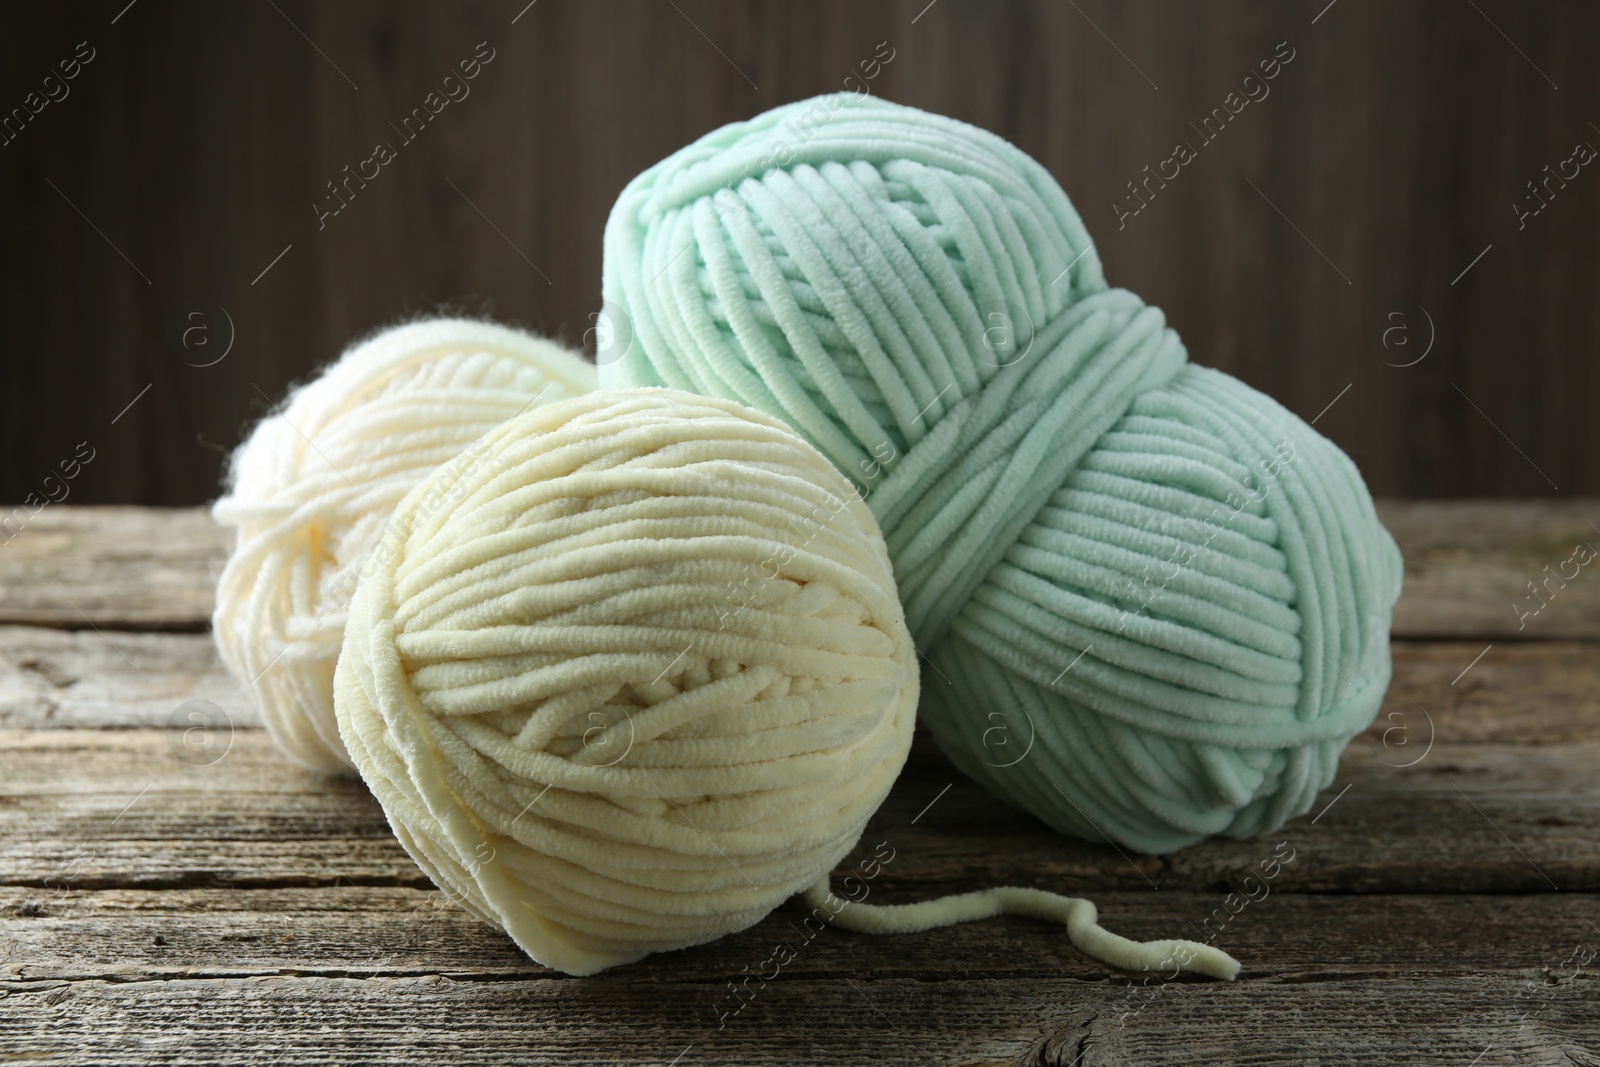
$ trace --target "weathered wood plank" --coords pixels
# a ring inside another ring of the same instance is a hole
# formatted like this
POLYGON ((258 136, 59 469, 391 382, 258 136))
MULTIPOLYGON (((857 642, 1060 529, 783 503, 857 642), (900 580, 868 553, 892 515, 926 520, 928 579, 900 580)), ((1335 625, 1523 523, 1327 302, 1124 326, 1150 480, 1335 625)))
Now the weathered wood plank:
MULTIPOLYGON (((918 896, 1000 882, 1064 890, 1236 887, 1285 840, 1298 856, 1279 877, 1280 888, 1316 892, 1600 892, 1600 854, 1592 829, 1600 823, 1600 742, 1513 746, 1438 741, 1413 767, 1396 767, 1395 751, 1368 737, 1351 746, 1324 806, 1261 841, 1209 841, 1170 856, 1128 857, 1109 845, 1069 840, 1005 806, 958 774, 937 754, 916 753, 867 832, 866 842, 889 839, 900 857, 880 876, 886 892, 898 886, 918 896)), ((427 885, 393 838, 378 806, 355 779, 327 779, 283 761, 260 730, 242 730, 214 739, 222 758, 200 765, 175 731, 0 731, 8 768, 0 808, 0 884, 42 886, 72 865, 71 884, 81 888, 372 884, 427 885)))
POLYGON ((88 629, 72 631, 26 626, 0 626, 0 728, 46 727, 51 728, 188 728, 195 724, 187 712, 194 711, 214 718, 219 711, 235 728, 259 727, 261 719, 246 695, 221 664, 209 634, 134 633, 88 629), (183 708, 190 701, 202 701, 210 707, 183 708))
POLYGON ((202 629, 208 625, 214 599, 214 585, 229 548, 228 533, 214 523, 205 508, 79 507, 61 505, 45 507, 14 538, 0 547, 0 622, 34 624, 69 628, 202 629))
POLYGON ((1378 514, 1401 548, 1406 561, 1403 593, 1394 613, 1393 634, 1410 637, 1470 636, 1544 639, 1600 635, 1600 559, 1600 508, 1600 499, 1577 499, 1474 501, 1379 501, 1378 514), (1590 550, 1574 559, 1579 545, 1590 550))
MULTIPOLYGON (((1568 562, 1565 571, 1577 577, 1562 581, 1563 566, 1580 542, 1600 548, 1600 499, 1481 501, 1379 501, 1379 512, 1407 558, 1405 586, 1395 614, 1393 633, 1400 637, 1566 638, 1600 636, 1600 578, 1591 566, 1568 562), (1534 599, 1527 583, 1542 583, 1553 574, 1556 578, 1534 599), (1539 613, 1522 619, 1514 604, 1539 613)), ((211 611, 214 583, 228 549, 227 533, 214 525, 203 509, 47 506, 11 543, 0 546, 0 621, 77 628, 92 624, 105 628, 198 630, 205 627, 211 611)))
POLYGON ((730 983, 760 968, 803 910, 793 901, 744 933, 585 981, 550 974, 435 892, 399 847, 361 783, 307 773, 278 756, 203 633, 120 632, 203 629, 224 540, 201 512, 51 508, 0 553, 0 619, 48 626, 0 626, 0 1059, 30 1062, 236 1062, 245 1045, 267 1065, 372 1060, 422 1062, 773 1062, 1278 1063, 1599 1063, 1600 999, 1594 996, 1600 809, 1600 645, 1568 636, 1600 636, 1600 587, 1584 568, 1524 628, 1491 618, 1495 597, 1567 558, 1593 504, 1383 504, 1409 563, 1396 634, 1482 635, 1480 640, 1397 640, 1395 680, 1378 722, 1348 749, 1337 780, 1312 812, 1263 841, 1206 843, 1167 857, 1139 857, 1058 836, 995 801, 922 744, 864 839, 897 848, 872 888, 882 903, 1006 882, 1092 895, 1109 927, 1133 937, 1212 936, 1247 966, 1239 984, 1130 982, 1079 956, 1057 930, 1014 918, 887 940, 827 930, 737 1015, 730 983), (1294 850, 1265 899, 1242 907, 1235 895, 1281 841, 1294 850))
MULTIPOLYGON (((1395 763, 1415 756, 1429 737, 1429 723, 1453 741, 1532 745, 1564 740, 1600 740, 1600 642, 1573 640, 1499 643, 1478 659, 1486 646, 1475 642, 1398 640, 1393 645, 1394 680, 1371 733, 1390 742, 1395 763), (1401 756, 1404 743, 1413 743, 1412 756, 1401 756)), ((235 729, 258 727, 259 715, 219 662, 209 634, 102 633, 0 625, 0 728, 108 728, 192 726, 179 707, 192 699, 215 704, 235 729)))
MULTIPOLYGON (((561 977, 530 960, 507 938, 430 889, 343 886, 332 888, 118 890, 88 891, 66 888, 0 889, 0 995, 7 981, 259 976, 356 977, 443 974, 507 977, 561 977)), ((1232 913, 1222 894, 1148 890, 1096 893, 1094 900, 1108 929, 1139 939, 1181 936, 1212 941, 1240 958, 1245 979, 1316 972, 1398 977, 1421 969, 1460 975, 1535 969, 1549 963, 1551 952, 1579 941, 1600 948, 1600 933, 1590 928, 1600 896, 1564 893, 1516 897, 1477 895, 1330 895, 1272 892, 1232 913)), ((656 955, 614 973, 668 983, 697 982, 759 964, 780 941, 798 949, 785 975, 825 978, 870 969, 878 978, 930 976, 955 971, 966 978, 1023 978, 1041 973, 1088 980, 1106 974, 1106 967, 1075 952, 1062 930, 1012 916, 918 934, 881 938, 828 929, 808 940, 803 935, 804 904, 793 899, 751 929, 681 952, 656 955)))
POLYGON ((1600 1054, 1600 998, 1594 995, 1594 970, 1556 969, 1569 949, 1556 945, 1547 970, 1441 978, 1422 972, 1396 980, 1354 978, 1330 972, 1230 983, 1180 981, 1150 988, 1055 977, 1002 981, 947 974, 937 981, 879 977, 872 963, 825 981, 778 974, 731 1015, 732 990, 720 975, 700 985, 605 975, 579 980, 462 980, 450 977, 185 979, 126 982, 45 980, 9 983, 0 1007, 0 1054, 39 1063, 236 1063, 245 1055, 264 1064, 440 1063, 459 1064, 795 1064, 1039 1064, 1046 1065, 1243 1063, 1255 1065, 1482 1064, 1592 1064, 1600 1054))
POLYGON ((1600 642, 1562 640, 1494 643, 1491 647, 1478 641, 1392 641, 1393 678, 1379 713, 1367 735, 1391 746, 1390 761, 1401 764, 1417 758, 1430 735, 1455 741, 1516 745, 1600 740, 1600 642))

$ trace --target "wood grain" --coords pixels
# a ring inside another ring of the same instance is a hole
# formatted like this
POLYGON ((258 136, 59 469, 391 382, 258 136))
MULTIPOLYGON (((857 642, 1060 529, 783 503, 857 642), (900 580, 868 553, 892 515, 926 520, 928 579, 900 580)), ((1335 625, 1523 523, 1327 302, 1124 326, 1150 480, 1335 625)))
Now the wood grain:
POLYGON ((12 540, 0 547, 0 623, 22 623, 79 629, 197 630, 207 628, 214 601, 215 582, 231 545, 226 531, 216 525, 203 508, 172 509, 56 506, 43 508, 12 540))
POLYGON ((951 974, 940 980, 877 977, 869 964, 823 981, 779 975, 719 1027, 719 1013, 732 998, 726 981, 664 983, 607 974, 586 980, 476 980, 444 975, 366 979, 286 976, 117 982, 44 980, 10 984, 2 1009, 12 1020, 10 1043, 41 1063, 232 1063, 245 1049, 264 1062, 301 1065, 371 1063, 684 1065, 698 1063, 873 1065, 920 1064, 1178 1065, 1245 1062, 1262 1065, 1467 1064, 1594 1064, 1599 1053, 1600 1005, 1588 977, 1552 982, 1544 970, 1453 978, 1418 972, 1385 982, 1333 974, 1229 983, 1176 982, 1151 990, 1043 975, 1013 983, 951 974))
POLYGON ((1316 425, 1349 451, 1382 494, 1441 496, 1600 492, 1599 392, 1600 262, 1592 253, 1600 202, 1581 177, 1522 229, 1510 205, 1594 131, 1600 8, 1580 0, 1383 3, 1370 0, 1284 4, 1009 0, 824 0, 818 3, 592 0, 358 3, 142 4, 113 23, 124 4, 81 1, 7 6, 0 28, 0 99, 9 113, 80 40, 99 50, 63 102, 50 105, 2 152, 0 202, 28 206, 0 216, 0 437, 0 501, 19 502, 87 437, 101 455, 73 487, 73 502, 196 504, 216 493, 224 454, 286 389, 371 328, 445 303, 518 321, 580 344, 599 303, 602 228, 618 191, 638 172, 719 125, 837 89, 883 41, 896 51, 871 91, 993 129, 1039 159, 1074 199, 1111 278, 1165 311, 1196 361, 1234 373, 1308 420, 1351 387, 1316 425), (471 88, 322 228, 312 205, 352 168, 482 40, 499 52, 471 88), (1296 57, 1214 140, 1196 129, 1283 41, 1296 57), (230 314, 237 342, 226 359, 181 342, 190 311, 205 309, 214 346, 225 338, 221 307, 230 314), (1198 152, 1179 178, 1131 197, 1182 140, 1198 152), (1112 204, 1148 200, 1123 224, 1112 204))
MULTIPOLYGON (((1392 644, 1393 682, 1368 735, 1389 747, 1391 763, 1404 763, 1420 754, 1430 738, 1444 735, 1455 741, 1540 745, 1562 740, 1600 741, 1600 641, 1538 641, 1500 644, 1487 651, 1476 642, 1400 640, 1392 644)), ((187 727, 195 725, 184 706, 197 699, 220 711, 235 730, 259 727, 260 716, 219 661, 210 635, 76 631, 0 625, 0 728, 68 728, 187 727)), ((932 751, 931 739, 919 730, 918 751, 932 751)))
MULTIPOLYGON (((1397 638, 1474 637, 1528 640, 1600 636, 1600 565, 1568 566, 1578 577, 1550 589, 1538 614, 1523 619, 1512 606, 1537 607, 1527 585, 1559 571, 1581 540, 1599 546, 1600 498, 1556 501, 1462 502, 1379 501, 1379 516, 1394 535, 1406 561, 1405 583, 1394 615, 1393 632, 1397 638)), ((44 509, 22 533, 0 549, 0 622, 73 628, 201 630, 208 626, 215 581, 230 548, 227 532, 215 526, 202 509, 58 507, 44 509)))
POLYGON ((1478 636, 1527 640, 1600 635, 1600 499, 1567 499, 1534 501, 1379 501, 1379 515, 1402 549, 1405 560, 1404 590, 1394 613, 1393 633, 1409 637, 1478 636))
MULTIPOLYGON (((7 981, 122 981, 168 977, 242 978, 286 974, 308 977, 383 977, 441 974, 493 979, 566 977, 530 960, 507 938, 428 888, 343 886, 325 888, 113 890, 0 888, 0 977, 7 981)), ((1576 892, 1533 896, 1273 893, 1222 924, 1195 930, 1222 905, 1223 893, 1145 890, 1096 892, 1101 921, 1110 929, 1135 938, 1209 937, 1242 960, 1246 980, 1335 974, 1398 978, 1428 967, 1470 974, 1519 973, 1557 963, 1550 953, 1580 943, 1600 947, 1600 936, 1588 927, 1600 897, 1576 892)), ((615 973, 669 984, 735 975, 766 958, 779 941, 801 948, 784 975, 821 979, 868 969, 877 978, 939 976, 954 959, 967 979, 1016 980, 1048 973, 1089 982, 1106 975, 1106 967, 1077 953, 1060 929, 1015 917, 886 939, 827 928, 807 942, 799 928, 807 909, 794 899, 751 928, 696 948, 646 958, 615 973)))
POLYGON ((1418 635, 1394 641, 1394 682, 1374 725, 1347 748, 1335 780, 1310 812, 1260 841, 1209 841, 1167 856, 1138 856, 1056 835, 959 776, 923 738, 862 840, 862 857, 884 840, 896 850, 870 888, 875 903, 896 903, 997 884, 1031 885, 1093 898, 1108 929, 1139 939, 1190 936, 1230 950, 1245 966, 1237 983, 1116 974, 1076 952, 1061 930, 1014 917, 887 939, 824 930, 773 978, 759 978, 777 943, 793 943, 803 906, 792 900, 741 934, 581 980, 551 972, 446 900, 413 865, 360 781, 306 772, 279 756, 203 631, 223 541, 201 511, 56 508, 41 514, 39 547, 26 557, 0 552, 0 851, 0 1062, 233 1063, 246 1056, 268 1067, 361 1063, 900 1064, 1598 1064, 1600 905, 1600 650, 1587 572, 1522 633, 1512 634, 1482 605, 1574 534, 1590 505, 1383 504, 1381 511, 1408 556, 1408 586, 1397 618, 1418 635), (68 619, 40 588, 81 605, 93 624, 68 619), (1293 849, 1259 901, 1263 860, 1293 849))
POLYGON ((105 728, 191 726, 189 701, 203 701, 200 710, 218 709, 234 728, 258 728, 261 718, 242 689, 223 667, 210 634, 173 634, 86 629, 71 631, 0 624, 0 727, 105 728))
MULTIPOLYGON (((887 839, 900 856, 879 878, 886 899, 897 901, 991 884, 1023 884, 1058 890, 1235 889, 1285 840, 1298 858, 1280 874, 1279 890, 1319 892, 1600 892, 1600 857, 1591 828, 1600 822, 1599 742, 1530 746, 1441 742, 1415 767, 1396 769, 1393 750, 1371 741, 1352 746, 1318 808, 1261 841, 1210 840, 1169 856, 1131 856, 1111 846, 1061 837, 960 776, 937 754, 915 754, 867 830, 858 851, 869 855, 872 843, 887 839)), ((326 778, 284 761, 260 730, 211 735, 215 762, 196 766, 181 730, 35 730, 0 732, 0 747, 14 762, 0 807, 0 884, 48 887, 65 879, 77 888, 250 887, 347 884, 425 886, 427 882, 394 840, 380 809, 356 778, 326 778)))

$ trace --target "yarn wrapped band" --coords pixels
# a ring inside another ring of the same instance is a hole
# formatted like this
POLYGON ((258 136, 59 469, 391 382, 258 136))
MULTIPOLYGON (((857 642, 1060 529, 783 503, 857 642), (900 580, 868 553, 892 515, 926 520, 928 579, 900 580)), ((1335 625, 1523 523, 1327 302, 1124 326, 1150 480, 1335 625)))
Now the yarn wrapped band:
POLYGON ((911 630, 929 662, 922 716, 960 769, 1061 831, 1149 851, 1167 851, 1215 834, 1254 836, 1306 811, 1331 779, 1344 744, 1372 721, 1389 680, 1388 625, 1402 564, 1353 463, 1336 447, 1274 401, 1222 373, 1194 366, 1160 312, 1105 281, 1096 250, 1067 197, 1042 166, 999 137, 952 120, 864 96, 842 94, 797 103, 713 132, 641 174, 621 194, 605 230, 604 298, 621 340, 600 352, 602 387, 662 385, 740 401, 785 419, 856 481, 883 528, 911 630))
POLYGON ((297 761, 326 772, 352 771, 335 723, 331 686, 350 598, 395 504, 423 478, 490 429, 527 408, 594 390, 595 370, 580 355, 521 331, 474 319, 425 319, 383 331, 353 347, 262 421, 231 459, 228 493, 212 507, 217 522, 236 529, 235 546, 219 579, 212 629, 223 661, 252 698, 277 745, 297 761))
MULTIPOLYGON (((335 679, 335 707, 344 743, 406 850, 452 899, 509 934, 535 961, 579 975, 747 928, 796 891, 827 903, 829 873, 850 850, 904 765, 918 697, 917 662, 877 523, 845 477, 780 421, 728 402, 658 388, 586 395, 517 416, 427 478, 402 501, 354 597, 335 679), (453 505, 427 514, 418 508, 444 491, 453 505)), ((891 908, 845 903, 833 921, 858 930, 917 930, 1010 910, 1065 922, 1075 943, 1122 967, 1172 965, 1232 977, 1238 965, 1217 950, 1186 942, 1132 943, 1098 928, 1092 904, 1036 891, 1002 890, 891 908)))

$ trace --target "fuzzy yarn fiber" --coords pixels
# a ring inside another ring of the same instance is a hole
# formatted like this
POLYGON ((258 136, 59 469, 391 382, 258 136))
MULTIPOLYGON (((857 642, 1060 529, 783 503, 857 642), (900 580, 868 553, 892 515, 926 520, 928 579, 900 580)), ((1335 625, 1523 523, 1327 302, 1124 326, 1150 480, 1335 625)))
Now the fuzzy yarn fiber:
POLYGON ((222 660, 252 698, 277 745, 295 760, 327 773, 352 770, 334 719, 332 684, 350 600, 396 504, 419 482, 492 428, 527 408, 591 391, 596 370, 573 351, 518 330, 478 320, 426 319, 386 330, 356 345, 262 420, 231 459, 226 494, 212 507, 216 521, 235 530, 235 546, 219 579, 212 627, 222 660))

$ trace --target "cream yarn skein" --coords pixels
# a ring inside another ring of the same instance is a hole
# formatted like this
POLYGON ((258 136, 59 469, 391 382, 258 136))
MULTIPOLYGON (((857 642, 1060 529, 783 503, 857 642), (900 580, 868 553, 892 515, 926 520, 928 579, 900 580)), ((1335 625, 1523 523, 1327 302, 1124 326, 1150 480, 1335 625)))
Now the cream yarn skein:
POLYGON ((404 846, 446 894, 509 934, 536 961, 578 975, 743 930, 830 871, 852 847, 899 772, 909 749, 918 692, 918 667, 876 520, 828 461, 777 420, 724 401, 653 389, 591 394, 519 415, 419 486, 397 507, 385 547, 357 588, 334 685, 343 741, 404 846), (426 513, 429 499, 445 492, 456 505, 426 513))
POLYGON ((1098 928, 1092 903, 1009 887, 893 908, 833 902, 828 875, 850 850, 897 777, 909 750, 918 695, 918 665, 878 523, 850 483, 814 448, 776 419, 729 401, 651 387, 587 395, 518 415, 429 477, 400 502, 353 600, 335 679, 335 708, 345 746, 406 850, 447 895, 508 934, 537 962, 580 976, 747 928, 799 890, 848 928, 879 933, 915 931, 1010 911, 1065 923, 1074 942, 1099 958, 1133 969, 1164 964, 1232 977, 1238 965, 1216 949, 1187 942, 1132 943, 1098 928))
POLYGON ((353 769, 337 733, 331 687, 349 603, 359 574, 381 537, 394 505, 426 476, 495 426, 531 407, 594 390, 596 370, 579 355, 525 332, 482 321, 437 317, 394 327, 355 345, 259 424, 230 460, 226 493, 212 508, 217 522, 236 530, 235 546, 219 580, 212 630, 223 661, 251 696, 279 748, 298 761, 326 773, 353 769))

